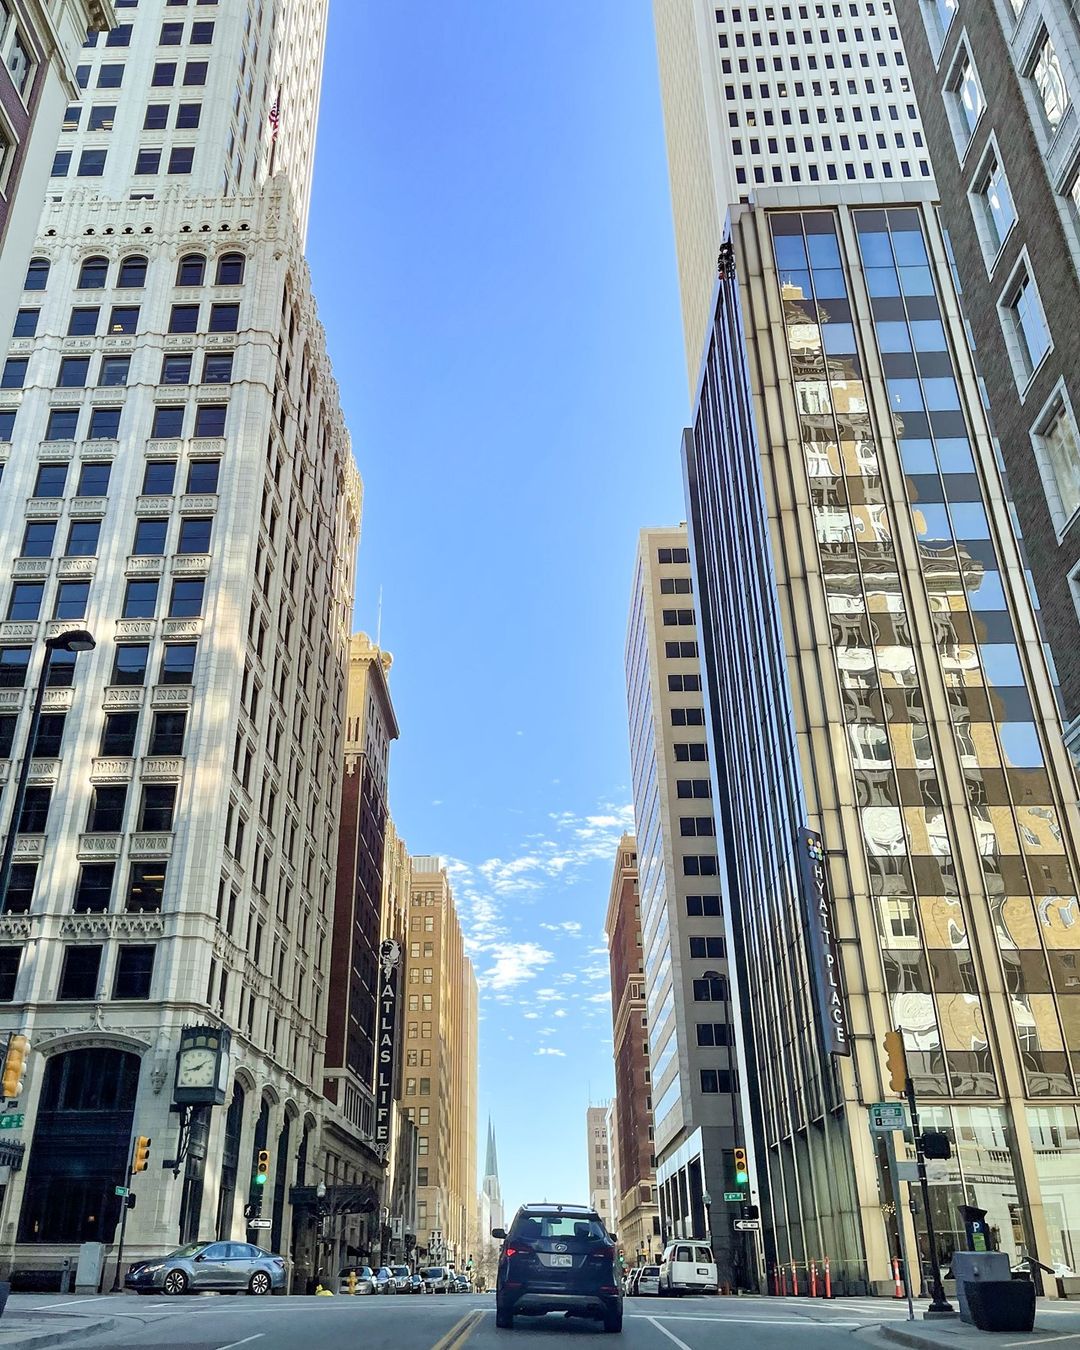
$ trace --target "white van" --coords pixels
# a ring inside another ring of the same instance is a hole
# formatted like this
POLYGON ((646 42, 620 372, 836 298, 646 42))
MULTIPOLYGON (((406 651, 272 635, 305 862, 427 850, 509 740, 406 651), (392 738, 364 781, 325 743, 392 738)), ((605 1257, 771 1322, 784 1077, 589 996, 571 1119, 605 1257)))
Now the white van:
POLYGON ((659 1293, 675 1295, 686 1293, 718 1293, 718 1273, 711 1248, 707 1245, 691 1240, 671 1242, 666 1248, 661 1259, 659 1278, 659 1293))

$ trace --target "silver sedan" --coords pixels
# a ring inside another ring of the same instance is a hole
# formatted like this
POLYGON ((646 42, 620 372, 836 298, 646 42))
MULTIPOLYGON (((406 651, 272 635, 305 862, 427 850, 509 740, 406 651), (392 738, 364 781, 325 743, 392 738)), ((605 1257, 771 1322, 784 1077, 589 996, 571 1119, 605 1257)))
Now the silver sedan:
POLYGON ((190 1243, 159 1259, 133 1267, 125 1278, 125 1286, 140 1294, 162 1293, 173 1296, 204 1291, 266 1295, 286 1287, 286 1266, 283 1258, 251 1244, 240 1242, 190 1243))

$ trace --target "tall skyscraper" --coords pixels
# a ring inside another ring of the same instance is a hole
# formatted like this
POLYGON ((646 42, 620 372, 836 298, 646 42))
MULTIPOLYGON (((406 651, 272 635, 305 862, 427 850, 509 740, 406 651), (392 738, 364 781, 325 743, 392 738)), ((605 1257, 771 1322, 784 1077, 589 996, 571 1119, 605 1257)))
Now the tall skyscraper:
POLYGON ((0 923, 4 1029, 26 1031, 34 1045, 22 1102, 28 1158, 4 1194, 2 1258, 54 1266, 83 1239, 111 1239, 133 1136, 153 1137, 152 1167, 132 1182, 139 1201, 126 1226, 131 1258, 155 1255, 192 1236, 245 1237, 245 1211, 271 1219, 261 1241, 290 1257, 300 1280, 319 1263, 314 1203, 293 1207, 291 1187, 324 1180, 328 1161, 321 1134, 324 1045, 351 607, 362 493, 302 254, 325 32, 325 3, 178 6, 149 0, 124 10, 124 43, 88 41, 78 73, 83 98, 71 107, 21 304, 35 319, 11 345, 28 363, 10 437, 0 446, 6 510, 0 523, 0 591, 0 723, 9 782, 31 754, 30 787, 18 822, 4 791, 0 828, 17 831, 14 871, 0 923), (98 644, 92 654, 53 656, 38 743, 27 747, 30 706, 47 639, 72 627, 88 628, 98 644), (183 1157, 178 1176, 159 1162, 183 1157))
POLYGON ((471 963, 467 957, 449 879, 440 858, 429 856, 411 858, 407 975, 405 1111, 418 1127, 417 1246, 432 1264, 452 1260, 464 1270, 476 1220, 477 986, 471 963))
POLYGON ((655 1176, 643 945, 639 904, 637 844, 633 835, 623 835, 617 848, 605 925, 611 979, 615 1086, 614 1109, 616 1121, 612 1151, 612 1173, 617 1204, 613 1207, 616 1229, 626 1259, 637 1264, 644 1255, 652 1254, 660 1235, 655 1176))
POLYGON ((1043 606, 1042 621, 1059 672, 1066 724, 1074 762, 1080 769, 1080 434, 1076 418, 1080 395, 1076 317, 1080 301, 1080 138, 1076 110, 1080 92, 1080 13, 1067 0, 935 0, 934 4, 905 1, 896 5, 939 187, 941 220, 947 230, 987 394, 998 451, 1008 475, 1030 570, 1043 606))
POLYGON ((714 1242, 722 1284, 743 1276, 741 1247, 733 1243, 730 1219, 739 1215, 722 1196, 734 1190, 726 1171, 731 1150, 742 1142, 735 1051, 736 1039, 724 931, 694 588, 686 528, 641 530, 631 596, 625 661, 636 835, 655 1160, 663 1238, 696 1237, 714 1242), (712 1225, 703 1199, 712 1197, 712 1225))
POLYGON ((612 1216, 610 1210, 610 1149, 608 1125, 608 1105, 587 1107, 586 1119, 588 1150, 588 1177, 589 1203, 594 1208, 606 1225, 612 1226, 612 1216))
MULTIPOLYGON (((1078 1006, 1072 993, 1080 822, 1060 718, 958 303, 930 177, 889 171, 901 147, 829 180, 824 137, 920 135, 895 18, 881 0, 835 5, 722 6, 661 0, 658 15, 695 13, 693 53, 666 52, 711 74, 696 90, 664 87, 673 178, 700 172, 730 204, 710 313, 690 316, 706 330, 693 426, 683 440, 730 934, 744 1028, 752 1142, 762 1189, 766 1264, 831 1259, 834 1289, 886 1287, 897 1219, 913 1229, 911 1250, 929 1254, 927 1214, 882 1210, 887 1181, 867 1124, 867 1105, 888 1092, 881 1038, 898 1027, 928 1127, 952 1138, 948 1180, 931 1188, 940 1259, 952 1255, 961 1203, 983 1206, 1004 1250, 1059 1261, 1077 1239, 1060 1186, 1077 1120, 1078 1006), (722 154, 683 139, 689 102, 701 117, 728 83, 722 39, 766 52, 789 23, 796 35, 753 112, 733 96, 725 141, 756 137, 763 120, 812 126, 818 177, 788 174, 745 199, 722 154), (829 102, 824 78, 806 79, 809 55, 855 83, 852 104, 829 102)), ((662 43, 678 43, 674 29, 657 24, 662 43)))
MULTIPOLYGON (((113 0, 61 0, 46 8, 35 0, 6 0, 0 8, 0 278, 22 278, 30 256, 65 108, 77 95, 75 63, 88 31, 112 29, 116 16, 113 0)), ((12 284, 0 284, 0 334, 11 334, 19 297, 12 284)), ((123 39, 122 29, 105 40, 116 44, 123 39)), ((0 434, 8 408, 0 402, 0 434)))
MULTIPOLYGON (((364 1183, 379 1195, 382 1209, 386 1171, 374 1145, 377 1027, 379 1022, 380 952, 388 814, 389 749, 399 732, 387 681, 393 658, 362 633, 353 635, 349 645, 344 755, 330 959, 330 979, 327 1009, 324 1091, 327 1101, 324 1128, 329 1168, 347 1184, 364 1183)), ((402 1048, 397 1015, 391 1047, 390 1092, 399 1084, 402 1048)), ((359 1247, 362 1222, 366 1236, 378 1220, 352 1215, 347 1222, 352 1241, 343 1245, 359 1247)))

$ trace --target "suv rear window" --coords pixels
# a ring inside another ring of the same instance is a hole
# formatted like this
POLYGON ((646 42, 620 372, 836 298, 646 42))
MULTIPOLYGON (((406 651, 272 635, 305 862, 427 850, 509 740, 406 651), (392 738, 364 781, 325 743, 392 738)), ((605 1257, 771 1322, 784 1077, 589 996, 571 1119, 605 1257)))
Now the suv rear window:
POLYGON ((659 1266, 645 1266, 642 1271, 643 1276, 659 1276, 659 1266))
POLYGON ((531 1240, 551 1238, 561 1239, 574 1238, 601 1241, 607 1240, 607 1234, 602 1224, 598 1219, 572 1215, 542 1214, 525 1214, 517 1216, 510 1236, 520 1240, 531 1240))

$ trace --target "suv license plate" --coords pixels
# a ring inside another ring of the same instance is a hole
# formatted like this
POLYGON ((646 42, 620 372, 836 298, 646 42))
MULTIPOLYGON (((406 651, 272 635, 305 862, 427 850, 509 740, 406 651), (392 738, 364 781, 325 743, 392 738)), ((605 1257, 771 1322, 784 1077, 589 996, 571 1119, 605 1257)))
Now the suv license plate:
POLYGON ((708 1276, 709 1272, 708 1267, 697 1267, 697 1274, 704 1275, 708 1276))
POLYGON ((560 1268, 570 1268, 573 1264, 573 1258, 569 1255, 552 1255, 549 1259, 550 1266, 560 1268))

